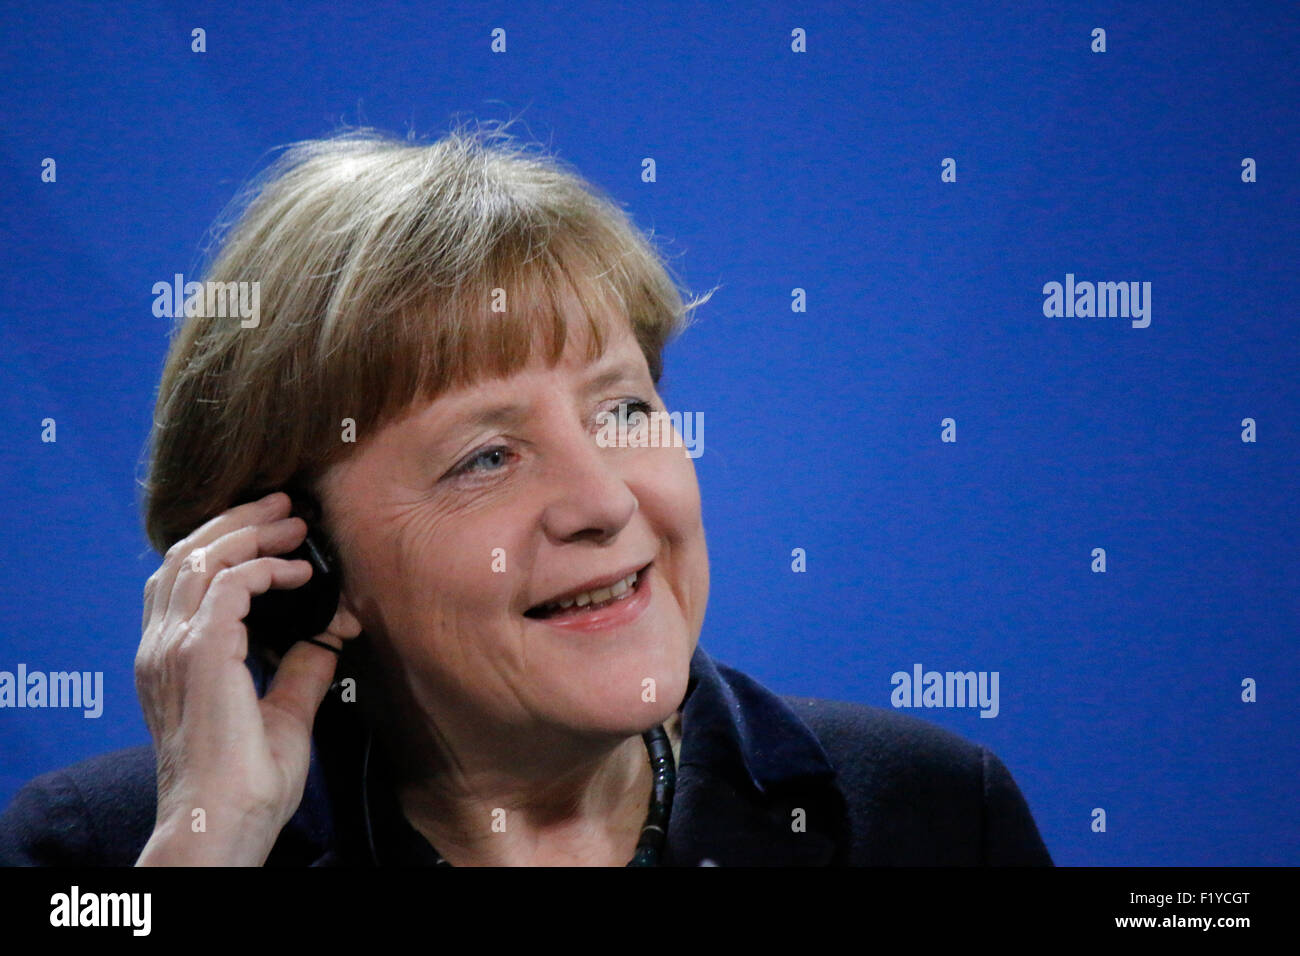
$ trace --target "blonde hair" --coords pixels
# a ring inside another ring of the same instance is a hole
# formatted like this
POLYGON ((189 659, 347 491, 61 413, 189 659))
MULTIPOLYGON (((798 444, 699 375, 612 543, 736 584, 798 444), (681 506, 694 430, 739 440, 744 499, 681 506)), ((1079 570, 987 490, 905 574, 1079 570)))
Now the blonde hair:
POLYGON ((144 483, 145 532, 160 553, 222 510, 293 482, 306 484, 417 400, 431 401, 452 387, 518 371, 539 349, 552 365, 563 355, 569 318, 559 306, 567 288, 585 315, 592 359, 601 355, 612 322, 628 321, 657 384, 662 373, 662 349, 713 291, 687 304, 651 241, 634 227, 620 207, 556 158, 517 143, 502 127, 473 129, 457 128, 430 145, 406 141, 365 130, 294 144, 231 204, 237 214, 204 278, 205 283, 260 283, 257 325, 246 329, 238 318, 186 317, 179 319, 163 370, 150 440, 148 473, 144 483), (357 443, 342 441, 344 418, 355 421, 357 443), (506 309, 492 312, 504 289, 506 309))

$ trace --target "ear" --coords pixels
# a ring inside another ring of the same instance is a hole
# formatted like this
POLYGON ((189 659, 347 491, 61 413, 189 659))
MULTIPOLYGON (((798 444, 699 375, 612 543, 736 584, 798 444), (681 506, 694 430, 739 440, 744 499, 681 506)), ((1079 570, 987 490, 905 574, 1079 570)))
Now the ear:
MULTIPOLYGON (((328 497, 328 472, 323 476, 317 476, 313 479, 298 479, 294 485, 299 495, 294 499, 300 510, 293 512, 306 520, 317 540, 329 554, 338 570, 340 557, 334 536, 327 529, 324 505, 328 497)), ((344 580, 335 614, 326 631, 344 641, 360 636, 363 627, 347 595, 346 580, 344 580)))
POLYGON ((356 637, 362 632, 363 627, 352 606, 345 589, 340 595, 339 603, 334 617, 328 627, 327 632, 344 640, 348 640, 356 637))

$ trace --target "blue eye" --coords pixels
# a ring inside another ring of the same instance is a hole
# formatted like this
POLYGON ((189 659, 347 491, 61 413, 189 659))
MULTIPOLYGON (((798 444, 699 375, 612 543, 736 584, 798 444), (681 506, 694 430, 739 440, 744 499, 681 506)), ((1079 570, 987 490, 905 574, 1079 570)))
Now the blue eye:
POLYGON ((506 446, 493 446, 480 452, 468 460, 454 471, 454 474, 459 474, 473 472, 489 472, 498 470, 506 463, 509 450, 506 446))
MULTIPOLYGON (((511 451, 509 446, 498 445, 488 447, 474 454, 452 469, 446 477, 477 474, 491 474, 502 470, 510 463, 511 451)), ((619 403, 617 415, 624 426, 630 425, 629 418, 633 412, 641 412, 648 420, 654 411, 654 406, 649 402, 638 399, 628 399, 619 403)))

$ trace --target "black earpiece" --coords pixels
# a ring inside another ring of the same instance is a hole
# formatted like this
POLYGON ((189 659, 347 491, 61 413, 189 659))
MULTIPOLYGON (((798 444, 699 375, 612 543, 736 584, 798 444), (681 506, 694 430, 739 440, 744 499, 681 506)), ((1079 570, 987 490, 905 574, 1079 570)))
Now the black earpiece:
POLYGON ((244 619, 249 635, 250 646, 270 651, 282 657, 295 642, 312 639, 323 633, 336 614, 341 591, 341 574, 336 555, 320 524, 321 511, 317 502, 307 494, 286 489, 294 502, 290 514, 302 518, 308 523, 308 533, 302 544, 291 552, 278 556, 289 560, 304 559, 311 563, 314 572, 307 583, 296 589, 273 589, 252 598, 250 610, 244 619))

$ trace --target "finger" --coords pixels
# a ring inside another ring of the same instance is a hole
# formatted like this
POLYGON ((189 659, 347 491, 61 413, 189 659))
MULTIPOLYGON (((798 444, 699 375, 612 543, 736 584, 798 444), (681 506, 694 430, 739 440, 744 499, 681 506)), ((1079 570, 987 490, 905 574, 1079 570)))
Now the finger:
MULTIPOLYGON (((273 586, 294 587, 303 585, 312 573, 308 562, 265 557, 219 573, 194 619, 165 629, 165 636, 151 661, 137 676, 137 686, 143 685, 141 699, 160 709, 162 726, 175 728, 186 725, 217 727, 248 726, 249 717, 256 722, 260 715, 256 692, 244 661, 247 655, 247 632, 240 619, 247 611, 252 594, 262 593, 273 586)), ((208 740, 202 746, 233 746, 235 741, 208 740)))
POLYGON ((194 616, 184 640, 193 645, 186 652, 198 661, 235 660, 242 663, 248 654, 247 631, 241 620, 248 614, 253 596, 264 593, 272 588, 296 588, 305 584, 313 572, 309 562, 268 556, 254 559, 222 570, 215 575, 194 616))
MULTIPOLYGON (((301 641, 294 644, 283 657, 267 692, 261 702, 268 738, 276 741, 309 739, 317 711, 332 684, 337 667, 338 655, 314 644, 301 641)), ((326 632, 315 638, 340 649, 344 639, 326 632)))
POLYGON ((308 532, 307 522, 297 517, 288 517, 262 524, 247 525, 233 530, 194 552, 182 565, 175 576, 165 612, 167 616, 178 619, 187 619, 193 616, 216 575, 223 571, 265 555, 281 554, 300 545, 308 532))
POLYGON ((242 668, 247 652, 247 632, 241 620, 251 602, 251 594, 260 593, 272 587, 299 587, 311 578, 312 569, 307 561, 267 557, 227 570, 218 575, 203 604, 192 619, 183 621, 165 620, 145 634, 135 659, 135 681, 138 694, 147 713, 160 694, 169 695, 183 691, 201 696, 213 688, 220 694, 228 686, 219 678, 221 666, 234 664, 242 668), (199 681, 191 679, 194 669, 201 671, 199 681))
POLYGON ((236 506, 214 517, 187 536, 174 544, 168 549, 161 566, 155 574, 156 582, 152 591, 155 604, 159 595, 169 595, 176 575, 194 551, 207 545, 223 535, 246 525, 276 520, 287 516, 291 507, 291 500, 285 492, 275 492, 261 499, 236 506))

